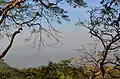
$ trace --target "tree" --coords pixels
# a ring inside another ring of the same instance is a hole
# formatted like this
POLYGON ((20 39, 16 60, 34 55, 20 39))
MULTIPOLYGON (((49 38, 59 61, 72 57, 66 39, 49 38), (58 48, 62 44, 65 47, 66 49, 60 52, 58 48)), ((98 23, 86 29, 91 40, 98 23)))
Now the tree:
POLYGON ((0 59, 3 58, 11 47, 15 36, 24 28, 21 27, 29 27, 31 32, 31 37, 25 40, 30 41, 33 36, 35 40, 39 39, 39 47, 45 43, 47 42, 43 39, 42 33, 45 32, 50 37, 55 38, 53 39, 59 42, 59 40, 56 35, 57 35, 58 31, 52 26, 51 22, 55 22, 56 21, 58 23, 62 23, 62 20, 68 21, 70 20, 68 14, 67 16, 67 11, 66 11, 62 8, 60 6, 61 3, 67 4, 67 3, 75 8, 77 7, 81 7, 81 6, 85 7, 86 5, 86 3, 82 0, 54 0, 56 1, 47 0, 43 1, 45 0, 0 0, 0 31, 0 35, 2 38, 5 34, 7 37, 11 37, 11 40, 9 44, 3 52, 1 53, 0 58, 0 59), (15 29, 18 28, 18 31, 16 31, 13 33, 10 31, 15 29), (43 20, 47 21, 43 24, 43 20), (47 25, 49 27, 44 27, 47 25))
MULTIPOLYGON (((94 36, 99 42, 99 44, 101 44, 103 48, 103 50, 99 51, 95 51, 94 54, 90 55, 92 54, 87 53, 90 57, 91 59, 92 57, 92 61, 89 60, 89 58, 87 58, 87 61, 92 62, 96 64, 98 64, 98 66, 100 69, 102 74, 102 78, 104 79, 105 77, 105 72, 106 74, 105 67, 107 65, 113 64, 112 65, 115 67, 112 69, 119 69, 118 66, 120 66, 119 47, 120 49, 120 15, 119 11, 120 13, 119 7, 120 9, 120 1, 118 0, 102 0, 101 3, 102 7, 100 7, 90 8, 92 9, 88 11, 89 15, 89 21, 79 21, 78 24, 79 26, 79 24, 83 26, 88 29, 90 34, 91 34, 91 38, 92 37, 94 36), (93 55, 97 53, 100 54, 99 59, 98 57, 96 61, 96 59, 93 55), (110 57, 114 57, 114 61, 112 58, 110 57)), ((120 78, 119 76, 115 76, 118 78, 120 78)))

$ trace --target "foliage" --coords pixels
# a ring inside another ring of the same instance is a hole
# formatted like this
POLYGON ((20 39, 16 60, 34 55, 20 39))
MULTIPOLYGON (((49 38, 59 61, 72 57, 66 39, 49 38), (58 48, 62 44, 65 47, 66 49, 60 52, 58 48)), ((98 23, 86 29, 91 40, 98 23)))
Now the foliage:
POLYGON ((24 79, 24 74, 19 70, 11 67, 7 64, 4 62, 5 61, 0 59, 0 79, 24 79))
MULTIPOLYGON (((89 20, 85 21, 80 21, 79 20, 78 25, 81 25, 88 29, 90 34, 91 34, 91 37, 95 37, 97 39, 98 43, 97 45, 98 45, 102 46, 102 50, 99 50, 93 49, 92 52, 80 49, 83 51, 81 52, 84 52, 89 56, 90 60, 86 57, 84 58, 86 61, 95 65, 98 65, 98 69, 99 67, 101 71, 101 75, 103 79, 104 79, 106 73, 107 73, 105 69, 106 64, 107 65, 111 65, 110 64, 114 66, 114 67, 119 66, 120 66, 119 50, 120 46, 120 12, 119 14, 120 10, 119 1, 117 0, 102 0, 101 2, 102 6, 101 7, 97 7, 91 8, 92 9, 88 11, 89 15, 89 20), (93 55, 98 55, 99 54, 98 58, 96 58, 98 57, 93 55)), ((96 73, 98 72, 93 72, 96 73)), ((98 76, 97 74, 96 76, 98 76)))
MULTIPOLYGON (((72 64, 70 60, 63 60, 58 63, 49 62, 48 65, 39 67, 37 68, 31 68, 22 70, 21 73, 16 70, 16 73, 12 73, 9 69, 9 68, 5 71, 1 70, 1 78, 7 78, 12 77, 12 79, 14 74, 23 74, 18 76, 23 76, 24 73, 24 78, 29 79, 79 79, 77 78, 84 79, 114 79, 114 78, 118 79, 120 78, 119 73, 120 75, 120 59, 119 55, 120 41, 120 5, 119 7, 120 1, 118 0, 101 0, 101 5, 103 6, 91 8, 88 12, 90 17, 87 21, 79 21, 76 25, 81 25, 88 29, 91 36, 92 38, 93 36, 97 39, 98 43, 96 45, 100 45, 102 46, 102 50, 96 50, 96 47, 92 47, 94 48, 90 51, 85 50, 87 49, 80 49, 80 52, 84 53, 81 56, 79 63, 81 65, 76 65, 72 64)), ((39 44, 40 48, 42 43, 43 46, 46 42, 43 38, 46 32, 47 36, 53 38, 58 42, 60 41, 57 37, 57 33, 60 33, 50 24, 56 22, 61 24, 63 20, 67 21, 71 21, 65 10, 59 5, 63 5, 60 3, 68 4, 74 8, 84 6, 82 7, 86 7, 86 3, 82 0, 64 0, 66 1, 60 0, 53 1, 51 0, 44 0, 46 1, 40 0, 17 0, 9 1, 1 0, 0 3, 0 20, 0 35, 2 38, 5 34, 8 37, 12 36, 13 38, 11 38, 12 41, 5 50, 9 51, 8 50, 11 46, 13 41, 14 36, 22 30, 22 27, 29 27, 30 29, 31 34, 27 41, 30 41, 32 37, 35 38, 34 44, 35 42, 36 44, 36 39, 39 38, 39 44), (15 33, 11 34, 11 30, 16 29, 16 28, 20 28, 15 33), (47 25, 48 27, 45 26, 47 25)), ((3 54, 2 52, 1 59, 6 53, 8 52, 4 52, 3 54)))
POLYGON ((60 63, 54 63, 50 61, 47 66, 43 66, 36 68, 31 68, 23 70, 26 72, 23 72, 27 75, 25 75, 27 79, 28 78, 29 79, 33 77, 36 79, 72 79, 83 78, 82 75, 82 68, 76 68, 71 66, 70 63, 67 62, 70 60, 64 60, 62 61, 58 62, 60 63))
MULTIPOLYGON (((66 11, 60 6, 62 2, 63 3, 66 5, 66 3, 67 3, 74 6, 75 7, 79 7, 84 6, 87 4, 82 0, 69 0, 65 1, 61 0, 57 0, 53 1, 49 0, 44 1, 42 0, 14 0, 10 1, 10 0, 5 1, 7 0, 2 0, 0 3, 1 3, 0 14, 1 18, 0 25, 1 26, 0 29, 0 36, 2 36, 6 34, 8 37, 12 34, 10 30, 12 30, 19 27, 21 24, 24 27, 30 27, 31 29, 30 28, 31 36, 29 37, 32 37, 32 35, 35 39, 35 36, 39 38, 39 36, 37 36, 35 35, 40 34, 41 38, 40 36, 41 39, 42 37, 41 33, 44 31, 45 32, 52 37, 56 39, 51 32, 53 33, 54 31, 55 33, 57 32, 55 28, 53 27, 52 26, 52 22, 62 23, 62 20, 69 21, 70 19, 68 14, 67 16, 67 11, 66 11), (8 7, 11 6, 11 8, 8 7), (46 27, 47 25, 48 27, 48 28, 46 27), (4 4, 5 3, 7 4, 4 4)), ((31 38, 29 38, 30 41, 31 38)), ((41 42, 43 41, 42 39, 41 42)))
MULTIPOLYGON (((90 67, 91 66, 75 66, 74 63, 73 65, 71 60, 62 60, 58 63, 55 63, 51 61, 49 61, 47 65, 42 66, 34 68, 25 68, 20 70, 19 68, 19 70, 14 68, 12 68, 5 63, 5 62, 0 60, 0 79, 80 79, 78 78, 83 79, 99 79, 102 77, 99 75, 94 78, 92 78, 93 76, 91 75, 95 74, 91 71, 94 70, 94 66, 90 67)), ((115 69, 111 66, 106 66, 105 69, 106 73, 105 75, 105 79, 120 79, 120 78, 117 78, 117 75, 118 77, 120 73, 120 69, 116 69, 119 68, 120 68, 120 67, 118 67, 115 69)), ((100 69, 96 69, 95 71, 100 72, 100 69)))
POLYGON ((23 31, 23 27, 28 28, 30 32, 30 37, 28 34, 28 37, 24 40, 28 41, 32 41, 34 48, 36 45, 36 44, 40 47, 38 47, 40 50, 41 46, 49 45, 44 38, 47 37, 50 39, 56 40, 54 41, 56 42, 60 42, 60 36, 57 34, 59 33, 51 24, 56 22, 60 24, 64 21, 70 21, 70 19, 67 13, 69 13, 68 12, 64 10, 65 9, 60 6, 62 5, 61 3, 67 4, 67 3, 73 6, 74 8, 83 6, 84 8, 86 5, 86 3, 82 0, 66 0, 68 1, 58 0, 53 1, 51 0, 17 0, 1 0, 0 3, 0 37, 3 38, 5 34, 9 39, 11 37, 10 43, 9 44, 4 51, 4 52, 1 53, 0 58, 0 59, 3 58, 11 47, 13 43, 14 38, 17 32, 17 34, 21 32, 22 29, 23 31), (15 30, 18 29, 18 31, 13 32, 15 30))

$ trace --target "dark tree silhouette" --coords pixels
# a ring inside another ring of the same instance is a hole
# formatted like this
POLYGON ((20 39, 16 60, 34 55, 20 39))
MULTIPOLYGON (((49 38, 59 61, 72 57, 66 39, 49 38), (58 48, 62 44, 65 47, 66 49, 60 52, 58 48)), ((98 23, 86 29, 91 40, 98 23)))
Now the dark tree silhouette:
MULTIPOLYGON (((91 38, 93 36, 97 38, 97 39, 103 47, 103 50, 100 52, 98 53, 101 53, 100 59, 97 59, 97 63, 99 64, 103 79, 104 79, 105 75, 105 67, 107 64, 111 64, 115 66, 116 68, 116 66, 120 66, 120 62, 119 64, 120 59, 119 56, 116 56, 117 53, 119 53, 120 43, 120 15, 119 11, 120 13, 119 7, 120 9, 120 1, 118 0, 103 0, 101 1, 102 7, 98 7, 92 8, 88 12, 90 16, 89 17, 89 21, 79 21, 78 24, 79 26, 79 24, 83 26, 88 29, 90 34, 91 34, 91 38), (114 61, 112 60, 110 60, 111 56, 112 54, 114 57, 114 61), (109 58, 109 61, 108 59, 109 58)), ((94 57, 91 55, 94 59, 96 57, 94 57)), ((95 60, 94 62, 96 62, 95 60)))
POLYGON ((59 33, 52 25, 51 23, 53 22, 62 23, 62 20, 69 21, 70 19, 68 15, 67 16, 67 11, 65 11, 63 7, 62 9, 60 5, 62 3, 72 5, 70 6, 74 7, 74 8, 83 6, 84 8, 86 5, 86 3, 82 0, 57 0, 53 1, 49 0, 0 0, 0 36, 2 36, 6 35, 7 37, 11 37, 10 43, 9 43, 8 47, 4 50, 0 56, 0 58, 3 58, 11 47, 15 36, 16 36, 16 34, 20 33, 21 28, 22 29, 24 29, 19 26, 25 27, 29 27, 30 29, 31 35, 25 40, 29 41, 33 38, 35 40, 39 39, 38 40, 39 46, 40 49, 41 45, 43 45, 48 44, 44 38, 43 39, 43 31, 45 35, 46 32, 46 35, 58 42, 60 41, 59 38, 59 36, 57 36, 57 33, 59 33), (15 30, 13 29, 18 29, 18 31, 16 31, 13 33, 12 34, 10 30, 15 30), (45 21, 44 23, 42 22, 45 21), (47 26, 49 27, 46 27, 47 26))

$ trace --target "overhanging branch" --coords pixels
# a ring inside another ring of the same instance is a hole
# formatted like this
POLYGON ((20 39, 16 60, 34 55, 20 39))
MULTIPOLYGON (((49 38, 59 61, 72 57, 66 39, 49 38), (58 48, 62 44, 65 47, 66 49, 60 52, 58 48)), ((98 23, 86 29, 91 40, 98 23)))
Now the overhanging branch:
POLYGON ((7 53, 8 51, 11 47, 13 43, 13 41, 15 37, 18 33, 21 33, 19 32, 23 29, 21 27, 17 30, 19 31, 15 31, 12 36, 11 39, 10 43, 9 44, 6 48, 0 55, 0 59, 4 57, 7 53))

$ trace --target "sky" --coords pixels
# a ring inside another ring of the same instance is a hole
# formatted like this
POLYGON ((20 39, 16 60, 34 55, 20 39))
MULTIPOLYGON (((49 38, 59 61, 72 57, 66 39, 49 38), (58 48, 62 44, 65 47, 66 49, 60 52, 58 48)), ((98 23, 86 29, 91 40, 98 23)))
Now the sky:
MULTIPOLYGON (((47 47, 43 49, 42 48, 43 52, 37 50, 39 49, 33 48, 31 44, 24 41, 25 38, 27 34, 28 33, 24 30, 18 35, 16 36, 12 47, 9 51, 7 55, 6 55, 4 59, 6 63, 8 63, 10 66, 18 68, 33 67, 35 67, 47 64, 49 59, 50 60, 55 62, 59 62, 60 60, 69 59, 73 57, 78 57, 80 55, 79 52, 76 51, 77 48, 78 50, 81 46, 86 45, 93 42, 93 41, 90 37, 89 33, 88 32, 85 28, 81 27, 79 27, 75 26, 75 24, 78 19, 79 18, 85 20, 83 19, 88 19, 88 16, 86 12, 87 9, 83 8, 75 8, 77 9, 72 8, 69 6, 63 6, 67 11, 68 9, 68 14, 71 16, 72 20, 73 21, 62 23, 64 24, 59 24, 55 25, 57 30, 58 29, 61 33, 60 34, 62 37, 61 41, 62 39, 63 44, 57 43, 59 44, 54 44, 51 46, 47 46, 47 47)), ((0 50, 3 50, 5 46, 6 47, 9 42, 6 38, 0 40, 0 50)), ((98 0, 85 0, 89 5, 94 6, 99 5, 99 4, 98 0)))

